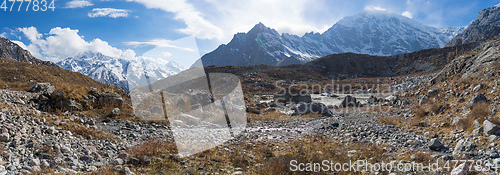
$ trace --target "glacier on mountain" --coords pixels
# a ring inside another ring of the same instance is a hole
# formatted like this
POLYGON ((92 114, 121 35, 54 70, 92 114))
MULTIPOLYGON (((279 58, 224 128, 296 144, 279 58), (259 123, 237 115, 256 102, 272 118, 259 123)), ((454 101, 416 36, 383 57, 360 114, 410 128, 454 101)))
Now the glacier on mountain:
POLYGON ((159 58, 155 59, 147 57, 138 57, 133 60, 128 60, 106 56, 101 53, 95 52, 84 52, 74 57, 70 57, 56 63, 60 67, 67 70, 78 72, 90 77, 95 80, 102 83, 120 86, 128 90, 138 86, 143 86, 148 84, 148 80, 146 80, 144 75, 148 76, 150 84, 156 81, 181 72, 184 68, 176 63, 159 58))
POLYGON ((311 61, 320 57, 332 54, 349 52, 361 54, 366 54, 384 56, 402 54, 430 48, 438 48, 443 47, 455 36, 463 31, 464 27, 440 29, 422 24, 417 21, 401 15, 383 11, 364 11, 356 15, 347 17, 339 21, 323 33, 307 33, 301 37, 296 35, 284 33, 280 35, 276 30, 267 27, 261 23, 258 24, 247 33, 237 33, 228 44, 224 44, 220 46, 215 50, 205 55, 201 58, 205 66, 215 65, 222 66, 231 65, 238 66, 262 64, 277 65, 299 64, 311 61))

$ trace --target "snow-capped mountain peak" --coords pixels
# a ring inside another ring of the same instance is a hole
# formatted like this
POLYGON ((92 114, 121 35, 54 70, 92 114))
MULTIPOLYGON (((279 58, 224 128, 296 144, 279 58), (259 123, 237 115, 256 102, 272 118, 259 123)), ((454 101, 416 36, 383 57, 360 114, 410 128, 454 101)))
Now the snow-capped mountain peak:
POLYGON ((98 52, 82 52, 76 56, 65 59, 57 63, 56 64, 62 68, 70 71, 79 72, 92 78, 93 79, 102 83, 115 85, 123 87, 128 90, 138 86, 147 85, 147 81, 143 81, 142 78, 145 73, 150 77, 152 83, 156 81, 178 73, 185 68, 174 62, 161 59, 155 59, 147 57, 139 57, 134 60, 130 60, 106 56, 98 52))
POLYGON ((425 25, 413 19, 397 14, 385 11, 366 11, 366 10, 356 15, 346 17, 335 24, 329 29, 323 33, 307 33, 301 37, 295 35, 284 33, 280 35, 276 30, 267 27, 263 24, 259 23, 252 28, 248 33, 238 33, 234 37, 227 45, 221 45, 215 50, 205 55, 201 58, 205 66, 215 65, 222 66, 231 65, 238 66, 262 64, 275 65, 301 64, 330 54, 351 52, 354 53, 386 56, 412 52, 430 48, 438 48, 443 47, 455 36, 464 29, 458 28, 454 28, 440 29, 425 25))

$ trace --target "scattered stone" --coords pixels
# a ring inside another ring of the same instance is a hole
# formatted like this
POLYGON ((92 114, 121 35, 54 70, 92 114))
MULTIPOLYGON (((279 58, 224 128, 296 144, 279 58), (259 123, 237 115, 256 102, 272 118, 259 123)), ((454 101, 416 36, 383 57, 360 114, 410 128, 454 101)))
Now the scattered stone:
POLYGON ((261 114, 261 111, 256 107, 247 107, 247 110, 245 111, 256 114, 261 114))
POLYGON ((469 170, 469 168, 467 164, 468 163, 463 163, 458 166, 454 168, 450 174, 451 175, 467 175, 469 170))
POLYGON ((136 166, 140 165, 140 163, 141 163, 139 159, 135 158, 134 159, 133 157, 129 159, 129 163, 136 166))
POLYGON ((349 95, 347 95, 344 99, 339 106, 340 107, 344 108, 347 107, 360 107, 361 105, 356 99, 356 98, 349 95))
POLYGON ((488 142, 492 142, 497 140, 497 136, 495 135, 492 135, 488 136, 487 140, 488 142))
POLYGON ((113 164, 118 165, 123 165, 124 164, 124 160, 120 158, 115 159, 113 160, 113 164))
POLYGON ((123 173, 126 175, 134 175, 136 174, 132 172, 128 167, 124 167, 123 169, 123 173))
POLYGON ((439 92, 439 90, 437 89, 432 89, 434 90, 429 90, 427 94, 428 97, 432 97, 436 96, 439 92))
POLYGON ((325 116, 333 117, 333 113, 329 110, 327 106, 321 103, 310 103, 308 104, 302 104, 298 106, 295 110, 294 114, 297 115, 303 115, 312 113, 313 114, 322 114, 325 116))
POLYGON ((499 127, 493 123, 487 120, 486 119, 483 123, 484 130, 484 134, 487 135, 496 135, 500 134, 500 127, 499 127))
POLYGON ((467 140, 461 139, 457 144, 454 149, 452 154, 454 155, 452 156, 459 157, 465 155, 465 156, 469 156, 473 154, 477 146, 474 142, 470 142, 467 140))
POLYGON ((473 108, 476 104, 483 103, 487 102, 488 100, 484 95, 480 93, 476 93, 473 97, 473 98, 470 102, 470 108, 473 108))
POLYGON ((439 151, 445 148, 443 144, 437 139, 433 138, 435 139, 431 139, 431 140, 428 144, 429 149, 436 151, 439 151))
POLYGON ((119 116, 121 113, 120 109, 118 108, 114 108, 111 112, 110 116, 111 115, 113 117, 119 116))
POLYGON ((8 133, 3 133, 1 134, 0 135, 0 142, 6 142, 10 141, 10 134, 8 133))
POLYGON ((480 84, 478 85, 473 88, 473 92, 477 92, 482 89, 482 85, 480 84))

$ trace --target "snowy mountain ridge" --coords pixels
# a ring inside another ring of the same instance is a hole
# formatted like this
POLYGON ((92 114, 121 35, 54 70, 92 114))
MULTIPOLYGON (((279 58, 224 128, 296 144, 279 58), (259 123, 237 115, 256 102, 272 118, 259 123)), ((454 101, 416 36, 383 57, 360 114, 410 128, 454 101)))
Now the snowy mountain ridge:
POLYGON ((128 90, 132 89, 137 86, 143 86, 148 84, 145 75, 146 73, 152 83, 156 81, 178 73, 185 69, 181 66, 174 62, 161 59, 155 59, 147 57, 139 57, 134 60, 128 60, 106 56, 101 53, 95 52, 83 52, 74 57, 70 57, 56 63, 61 68, 72 71, 81 73, 92 78, 93 79, 102 83, 120 86, 128 90))
POLYGON ((222 66, 232 65, 235 66, 254 65, 259 64, 278 65, 299 64, 311 61, 320 57, 332 54, 349 52, 361 54, 366 54, 382 56, 386 56, 412 52, 430 48, 438 48, 443 47, 455 36, 463 31, 464 27, 440 29, 425 25, 417 21, 398 14, 380 11, 364 11, 356 15, 346 17, 339 21, 323 33, 307 33, 302 37, 286 33, 280 34, 275 30, 267 27, 261 23, 257 24, 247 33, 239 33, 235 35, 231 41, 227 44, 220 45, 216 50, 204 55, 201 59, 205 66, 215 65, 222 66))

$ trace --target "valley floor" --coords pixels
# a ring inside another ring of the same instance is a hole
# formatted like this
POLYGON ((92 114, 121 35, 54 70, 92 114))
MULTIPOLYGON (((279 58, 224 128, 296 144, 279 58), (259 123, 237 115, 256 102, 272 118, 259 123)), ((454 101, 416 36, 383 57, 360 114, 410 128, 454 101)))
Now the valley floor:
POLYGON ((495 169, 486 167, 498 167, 494 162, 499 160, 495 141, 488 145, 463 131, 455 131, 450 135, 439 135, 426 131, 426 125, 405 126, 401 124, 411 120, 411 111, 387 106, 385 111, 364 110, 364 108, 352 108, 334 113, 333 117, 326 117, 315 115, 292 116, 273 111, 260 114, 248 113, 249 122, 245 130, 235 138, 224 144, 198 154, 183 156, 176 154, 171 133, 165 123, 117 120, 105 121, 101 119, 67 112, 56 115, 38 111, 34 101, 40 94, 16 91, 0 90, 1 156, 0 174, 60 173, 67 174, 89 173, 100 174, 122 173, 127 174, 207 174, 272 174, 307 173, 316 172, 322 174, 334 173, 346 174, 376 172, 394 173, 431 174, 445 172, 465 172, 470 168, 471 172, 493 173, 495 169), (336 164, 352 163, 358 161, 355 165, 358 169, 335 169, 336 164), (376 164, 385 163, 385 169, 370 169, 366 163, 376 164), (479 163, 484 169, 475 170, 470 163, 479 163), (465 168, 457 160, 470 160, 465 168), (430 166, 438 160, 440 169, 430 166), (321 165, 321 169, 315 169, 314 165, 321 165))

